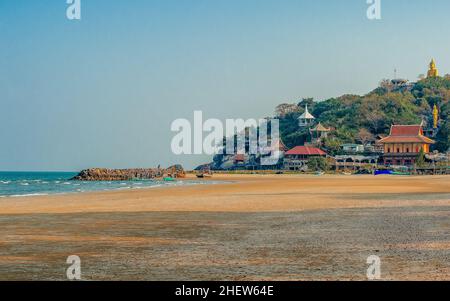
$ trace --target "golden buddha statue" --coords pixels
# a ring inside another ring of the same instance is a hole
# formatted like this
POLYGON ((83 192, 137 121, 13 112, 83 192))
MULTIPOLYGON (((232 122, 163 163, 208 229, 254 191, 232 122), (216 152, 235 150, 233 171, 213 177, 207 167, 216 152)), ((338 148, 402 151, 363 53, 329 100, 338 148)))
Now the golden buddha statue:
POLYGON ((438 128, 439 118, 439 111, 437 106, 435 103, 433 110, 433 128, 436 129, 438 128))
POLYGON ((428 72, 428 78, 438 77, 439 76, 439 72, 436 66, 436 63, 434 59, 432 59, 432 62, 431 60, 429 67, 430 65, 428 72))

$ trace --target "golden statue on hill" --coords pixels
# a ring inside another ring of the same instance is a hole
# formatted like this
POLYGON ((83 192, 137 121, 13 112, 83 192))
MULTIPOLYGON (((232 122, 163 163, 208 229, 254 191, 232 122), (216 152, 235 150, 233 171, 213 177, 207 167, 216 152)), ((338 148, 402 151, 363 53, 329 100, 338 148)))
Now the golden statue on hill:
POLYGON ((439 76, 439 72, 436 66, 436 61, 435 63, 434 57, 430 63, 428 73, 428 78, 432 78, 437 77, 439 76))
POLYGON ((439 124, 439 111, 437 106, 435 103, 433 110, 433 128, 436 129, 438 128, 439 124))

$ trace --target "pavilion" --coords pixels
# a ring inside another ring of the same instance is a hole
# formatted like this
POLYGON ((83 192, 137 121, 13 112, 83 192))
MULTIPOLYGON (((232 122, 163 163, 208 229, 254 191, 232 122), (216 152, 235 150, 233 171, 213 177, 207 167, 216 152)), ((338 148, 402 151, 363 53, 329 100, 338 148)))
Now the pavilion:
POLYGON ((419 154, 422 150, 427 155, 430 151, 430 145, 434 144, 435 141, 425 136, 422 125, 392 125, 389 137, 381 139, 378 143, 384 145, 384 154, 383 156, 385 165, 396 165, 409 166, 414 165, 419 154))
POLYGON ((315 117, 310 113, 308 109, 308 105, 306 105, 305 108, 305 112, 298 118, 300 127, 307 127, 312 125, 315 119, 315 117))

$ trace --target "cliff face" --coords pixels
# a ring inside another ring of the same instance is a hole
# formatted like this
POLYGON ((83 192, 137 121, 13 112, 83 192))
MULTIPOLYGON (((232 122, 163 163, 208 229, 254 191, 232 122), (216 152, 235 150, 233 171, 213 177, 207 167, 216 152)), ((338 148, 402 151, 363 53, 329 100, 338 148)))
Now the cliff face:
POLYGON ((152 179, 166 177, 181 178, 185 178, 185 173, 183 167, 179 165, 175 165, 165 169, 158 168, 148 169, 102 169, 98 168, 83 170, 76 176, 71 180, 80 181, 127 181, 141 179, 152 179))

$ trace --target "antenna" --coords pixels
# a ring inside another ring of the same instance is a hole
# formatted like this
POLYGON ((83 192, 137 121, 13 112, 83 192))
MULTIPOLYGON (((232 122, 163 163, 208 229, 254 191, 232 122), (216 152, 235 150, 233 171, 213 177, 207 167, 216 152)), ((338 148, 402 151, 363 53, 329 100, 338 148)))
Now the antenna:
POLYGON ((394 79, 397 79, 397 68, 395 68, 394 71, 394 79))

